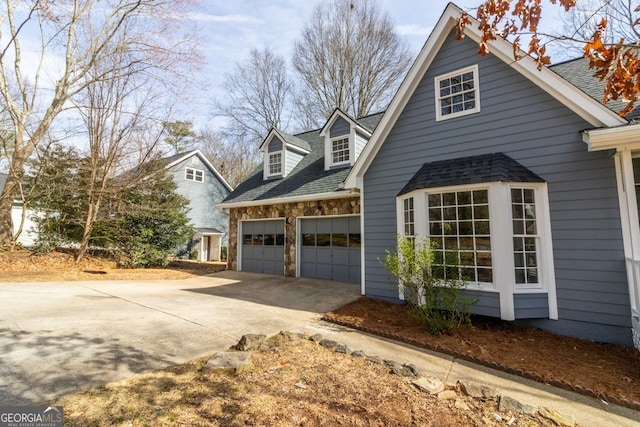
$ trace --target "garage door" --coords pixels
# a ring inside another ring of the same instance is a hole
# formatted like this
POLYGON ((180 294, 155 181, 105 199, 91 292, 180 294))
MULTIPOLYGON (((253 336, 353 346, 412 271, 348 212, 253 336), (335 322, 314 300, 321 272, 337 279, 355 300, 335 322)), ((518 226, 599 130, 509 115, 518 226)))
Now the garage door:
POLYGON ((284 245, 285 241, 284 226, 284 220, 271 220, 267 221, 248 221, 242 222, 242 232, 243 236, 242 243, 241 268, 243 271, 283 275, 284 273, 284 245))
POLYGON ((300 266, 300 276, 306 277, 360 283, 361 247, 360 221, 359 217, 337 217, 335 218, 313 218, 301 219, 300 266))

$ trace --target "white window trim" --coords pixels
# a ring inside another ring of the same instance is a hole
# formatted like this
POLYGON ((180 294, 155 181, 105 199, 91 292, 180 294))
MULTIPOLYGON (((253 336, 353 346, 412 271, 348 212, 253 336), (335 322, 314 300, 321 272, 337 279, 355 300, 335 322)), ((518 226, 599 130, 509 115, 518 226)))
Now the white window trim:
MULTIPOLYGON (((491 235, 493 270, 493 284, 468 282, 466 289, 487 292, 498 292, 500 296, 500 304, 501 318, 505 320, 515 320, 514 294, 526 294, 543 293, 548 295, 549 319, 558 320, 556 290, 547 185, 546 183, 512 183, 493 182, 481 184, 441 187, 417 190, 396 198, 397 230, 398 235, 404 235, 404 199, 414 197, 415 238, 428 237, 427 194, 487 189, 489 199, 489 219, 491 235), (536 207, 536 216, 539 240, 538 255, 538 269, 539 283, 534 285, 515 284, 515 270, 513 250, 513 231, 511 207, 511 188, 533 189, 536 207)), ((400 299, 404 299, 404 295, 400 292, 400 299)))
POLYGON ((353 154, 355 146, 354 143, 354 139, 351 134, 343 135, 329 139, 328 147, 329 155, 329 167, 336 166, 347 165, 352 163, 353 154), (333 147, 333 143, 338 140, 342 140, 347 139, 348 148, 349 152, 349 156, 347 160, 336 162, 333 161, 333 153, 334 155, 333 147))
POLYGON ((265 157, 264 174, 265 178, 276 177, 285 177, 285 150, 278 150, 280 151, 268 152, 268 150, 265 157), (281 171, 278 173, 270 173, 270 160, 271 156, 276 155, 281 154, 281 171))
POLYGON ((204 182, 204 170, 196 168, 189 167, 185 167, 185 180, 193 182, 202 183, 204 182), (192 170, 193 179, 188 178, 188 172, 192 170), (202 178, 201 180, 197 180, 197 173, 199 172, 202 178))
POLYGON ((472 66, 460 69, 443 75, 437 76, 434 79, 435 108, 436 116, 436 121, 441 121, 473 114, 480 112, 480 99, 479 76, 478 64, 472 66), (439 84, 441 80, 454 76, 464 74, 469 72, 473 72, 473 76, 475 97, 475 107, 471 109, 458 112, 453 112, 449 114, 443 115, 442 116, 440 100, 441 101, 439 84))

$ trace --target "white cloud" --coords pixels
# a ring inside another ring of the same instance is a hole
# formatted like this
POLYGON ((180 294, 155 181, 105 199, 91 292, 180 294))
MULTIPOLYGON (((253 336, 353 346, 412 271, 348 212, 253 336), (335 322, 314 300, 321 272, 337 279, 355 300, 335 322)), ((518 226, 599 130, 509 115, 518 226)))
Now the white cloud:
POLYGON ((189 16, 192 19, 201 22, 233 23, 263 24, 266 21, 247 15, 232 14, 226 15, 214 15, 202 13, 196 13, 189 16))
POLYGON ((396 32, 400 35, 407 36, 422 36, 426 37, 432 32, 433 28, 432 26, 426 26, 415 24, 410 24, 408 25, 399 25, 395 27, 396 32))

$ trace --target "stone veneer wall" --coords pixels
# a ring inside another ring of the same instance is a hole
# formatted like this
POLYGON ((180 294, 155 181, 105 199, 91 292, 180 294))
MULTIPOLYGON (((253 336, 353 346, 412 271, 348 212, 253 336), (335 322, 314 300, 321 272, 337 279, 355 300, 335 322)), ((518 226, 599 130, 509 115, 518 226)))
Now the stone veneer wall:
POLYGON ((296 218, 300 216, 326 216, 339 215, 360 214, 360 197, 356 197, 311 201, 254 206, 230 209, 229 218, 228 270, 237 270, 238 240, 238 221, 256 219, 285 219, 285 276, 296 277, 296 218))

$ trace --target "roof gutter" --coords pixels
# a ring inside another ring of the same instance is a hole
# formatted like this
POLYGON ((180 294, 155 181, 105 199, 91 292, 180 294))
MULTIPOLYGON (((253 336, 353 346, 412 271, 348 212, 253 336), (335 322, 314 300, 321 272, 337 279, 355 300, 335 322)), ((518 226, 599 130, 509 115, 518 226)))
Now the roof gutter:
POLYGON ((267 199, 254 200, 250 201, 238 202, 222 203, 215 206, 222 209, 235 208, 254 206, 271 205, 275 204, 292 203, 319 200, 338 199, 355 197, 359 197, 359 193, 348 190, 349 191, 344 191, 323 193, 319 193, 307 195, 283 197, 267 199))

